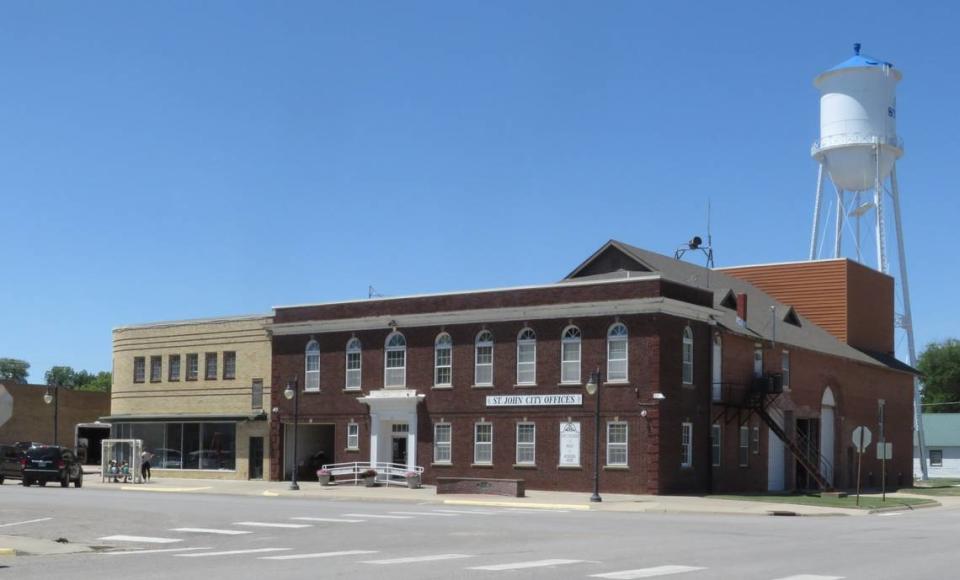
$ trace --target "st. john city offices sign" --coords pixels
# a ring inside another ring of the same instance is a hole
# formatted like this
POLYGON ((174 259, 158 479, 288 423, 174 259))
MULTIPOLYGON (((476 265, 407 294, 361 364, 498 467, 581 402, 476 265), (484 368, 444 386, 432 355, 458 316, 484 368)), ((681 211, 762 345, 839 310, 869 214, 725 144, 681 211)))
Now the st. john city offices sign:
POLYGON ((582 405, 582 394, 559 394, 555 395, 495 395, 486 397, 486 407, 523 407, 546 406, 577 406, 582 405))

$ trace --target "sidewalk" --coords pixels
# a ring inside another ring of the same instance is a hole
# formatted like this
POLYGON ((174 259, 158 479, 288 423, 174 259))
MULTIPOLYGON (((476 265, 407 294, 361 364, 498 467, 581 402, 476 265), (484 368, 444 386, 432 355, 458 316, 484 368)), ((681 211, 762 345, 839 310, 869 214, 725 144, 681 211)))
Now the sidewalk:
MULTIPOLYGON (((472 494, 452 494, 436 495, 434 486, 427 486, 417 489, 395 486, 380 486, 373 488, 348 484, 344 485, 322 486, 316 482, 301 482, 299 491, 289 490, 289 482, 218 480, 168 478, 156 479, 144 484, 102 483, 98 474, 89 474, 83 483, 87 487, 137 493, 187 493, 239 495, 284 498, 317 499, 336 501, 396 501, 484 507, 510 507, 514 508, 674 514, 711 514, 764 516, 773 515, 822 516, 848 515, 857 516, 869 515, 872 511, 851 509, 753 501, 744 501, 693 496, 675 496, 602 494, 602 503, 590 503, 589 493, 527 490, 527 497, 519 498, 472 494)), ((947 507, 960 507, 960 498, 938 498, 938 502, 947 507)), ((900 512, 911 508, 895 507, 900 512)), ((903 493, 902 497, 920 497, 903 493)), ((888 494, 891 499, 902 494, 888 494)))

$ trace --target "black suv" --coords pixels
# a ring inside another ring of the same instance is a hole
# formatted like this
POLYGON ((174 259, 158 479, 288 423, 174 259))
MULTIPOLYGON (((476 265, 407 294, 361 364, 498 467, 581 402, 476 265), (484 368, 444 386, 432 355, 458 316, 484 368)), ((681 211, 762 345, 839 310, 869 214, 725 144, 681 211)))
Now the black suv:
POLYGON ((23 486, 29 486, 36 482, 41 486, 45 486, 49 482, 59 482, 62 487, 67 487, 71 481, 79 489, 82 485, 83 471, 80 463, 72 450, 56 446, 42 446, 28 449, 24 454, 22 461, 23 468, 22 482, 23 486))
POLYGON ((22 465, 21 460, 23 456, 23 451, 15 445, 9 445, 5 444, 0 446, 0 485, 2 485, 5 479, 22 479, 22 465))

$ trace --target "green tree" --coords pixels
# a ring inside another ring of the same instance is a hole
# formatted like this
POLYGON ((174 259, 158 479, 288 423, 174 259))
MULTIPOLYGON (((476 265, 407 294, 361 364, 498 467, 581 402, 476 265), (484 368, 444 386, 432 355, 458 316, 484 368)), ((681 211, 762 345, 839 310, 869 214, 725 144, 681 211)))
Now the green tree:
POLYGON ((960 412, 960 339, 948 339, 942 342, 929 344, 919 357, 917 367, 923 374, 924 387, 922 401, 926 406, 924 412, 960 412), (956 405, 938 403, 958 403, 956 405))
POLYGON ((54 366, 45 373, 45 381, 47 385, 54 385, 69 388, 73 388, 76 384, 76 373, 70 366, 54 366))
POLYGON ((107 392, 111 391, 112 379, 112 372, 102 371, 95 374, 83 370, 76 373, 74 390, 84 391, 107 392))
POLYGON ((25 384, 27 381, 28 372, 30 365, 28 362, 19 359, 9 358, 0 358, 0 381, 12 381, 10 382, 25 384))

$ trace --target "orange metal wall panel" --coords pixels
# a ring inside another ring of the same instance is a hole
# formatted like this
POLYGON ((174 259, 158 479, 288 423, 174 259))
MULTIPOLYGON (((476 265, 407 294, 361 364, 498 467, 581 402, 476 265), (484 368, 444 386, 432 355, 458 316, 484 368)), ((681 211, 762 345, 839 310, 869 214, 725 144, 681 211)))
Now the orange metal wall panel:
POLYGON ((850 261, 847 266, 848 306, 847 331, 849 344, 865 349, 892 354, 894 350, 894 284, 893 278, 861 264, 850 261))

